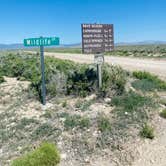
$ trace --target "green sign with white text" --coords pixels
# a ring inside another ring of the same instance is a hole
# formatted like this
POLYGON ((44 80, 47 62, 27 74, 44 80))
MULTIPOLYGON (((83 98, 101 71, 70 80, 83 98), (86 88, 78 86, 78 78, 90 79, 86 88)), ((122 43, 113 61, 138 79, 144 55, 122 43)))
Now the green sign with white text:
POLYGON ((24 46, 30 47, 37 46, 48 46, 59 45, 60 41, 59 43, 59 38, 57 37, 42 37, 38 38, 34 38, 24 39, 24 46))

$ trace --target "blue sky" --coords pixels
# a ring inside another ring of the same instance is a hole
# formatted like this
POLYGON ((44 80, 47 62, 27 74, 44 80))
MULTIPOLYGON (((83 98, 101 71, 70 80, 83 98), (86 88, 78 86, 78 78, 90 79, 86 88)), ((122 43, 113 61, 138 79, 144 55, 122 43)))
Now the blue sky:
POLYGON ((66 44, 76 43, 81 42, 81 23, 109 23, 114 24, 115 38, 115 42, 133 42, 149 40, 159 40, 166 41, 166 0, 0 0, 0 43, 21 43, 24 38, 43 36, 57 36, 61 38, 61 43, 66 44))

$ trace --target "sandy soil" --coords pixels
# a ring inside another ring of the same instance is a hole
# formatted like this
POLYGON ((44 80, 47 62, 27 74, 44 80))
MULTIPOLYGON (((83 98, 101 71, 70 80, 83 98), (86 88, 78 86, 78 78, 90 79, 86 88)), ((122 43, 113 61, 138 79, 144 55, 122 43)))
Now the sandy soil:
MULTIPOLYGON (((133 166, 166 166, 166 120, 163 119, 159 117, 156 120, 156 124, 158 124, 156 127, 158 132, 156 137, 153 141, 147 140, 144 142, 139 146, 137 146, 136 150, 139 154, 138 157, 132 165, 133 166)), ((115 65, 119 65, 126 69, 130 71, 139 70, 144 70, 152 73, 157 75, 161 78, 165 80, 166 80, 166 60, 164 59, 159 60, 155 59, 140 59, 136 58, 120 57, 112 57, 105 56, 105 62, 115 65)), ((94 56, 92 55, 73 54, 55 53, 48 53, 48 52, 44 54, 46 55, 62 59, 66 59, 81 63, 93 63, 94 61, 94 56)))
MULTIPOLYGON (((147 140, 143 141, 142 139, 138 145, 136 140, 135 148, 135 151, 137 151, 139 155, 138 156, 135 160, 130 166, 166 166, 166 120, 161 118, 157 116, 154 123, 154 126, 156 126, 156 136, 154 140, 147 140)), ((105 57, 105 61, 111 64, 120 65, 124 68, 128 70, 145 70, 155 74, 159 75, 161 78, 166 79, 166 65, 165 67, 166 60, 162 60, 142 59, 133 58, 115 57, 105 57)), ((76 62, 85 63, 93 63, 93 55, 70 54, 50 53, 45 53, 45 55, 51 56, 62 59, 68 59, 72 60, 76 62)), ((19 83, 16 79, 6 78, 6 82, 2 84, 0 90, 10 94, 6 96, 11 98, 11 94, 8 92, 10 92, 14 91, 18 92, 18 88, 19 86, 21 90, 22 89, 19 83), (5 89, 3 86, 6 86, 5 89), (5 85, 9 85, 11 86, 7 86, 5 85)), ((91 159, 93 164, 87 163, 87 166, 108 166, 113 164, 110 164, 111 157, 103 160, 103 158, 97 158, 96 156, 95 160, 91 159)), ((34 115, 38 117, 38 112, 42 112, 37 109, 31 111, 26 111, 25 111, 20 114, 22 114, 21 116, 29 117, 30 115, 34 115), (36 114, 35 115, 35 110, 36 110, 36 114)), ((10 101, 11 100, 5 99, 6 95, 4 96, 0 96, 0 112, 6 107, 1 107, 1 103, 2 101, 3 105, 6 100, 10 101)), ((29 83, 27 82, 23 82, 25 87, 27 87, 29 83)), ((34 104, 32 104, 33 106, 29 105, 29 109, 31 110, 34 106, 34 104)), ((66 162, 67 161, 62 161, 62 165, 64 166, 66 162)), ((15 98, 15 96, 12 96, 12 102, 15 98)), ((9 103, 6 103, 5 106, 7 107, 9 103)), ((117 164, 117 166, 122 166, 121 164, 117 164)), ((22 112, 19 109, 18 112, 22 112)), ((67 165, 71 165, 68 162, 67 165)), ((78 165, 77 163, 73 165, 78 165)), ((165 92, 163 95, 165 96, 165 92)), ((98 108, 102 108, 100 107, 98 106, 98 108)), ((1 154, 0 152, 0 156, 1 158, 1 154)))
POLYGON ((138 158, 132 165, 133 166, 166 166, 166 129, 166 120, 158 116, 155 121, 156 125, 157 123, 156 130, 155 129, 156 133, 157 131, 155 139, 151 141, 152 140, 146 140, 139 146, 138 144, 137 148, 136 148, 139 153, 139 157, 138 158))
MULTIPOLYGON (((139 70, 144 70, 152 73, 157 75, 161 78, 166 80, 166 59, 144 59, 125 57, 119 57, 109 56, 105 56, 105 62, 110 63, 108 64, 118 65, 122 66, 125 69, 130 71, 139 70)), ((93 63, 94 61, 94 55, 86 55, 78 54, 60 53, 50 53, 46 52, 45 55, 55 57, 61 59, 66 59, 81 63, 93 63)))

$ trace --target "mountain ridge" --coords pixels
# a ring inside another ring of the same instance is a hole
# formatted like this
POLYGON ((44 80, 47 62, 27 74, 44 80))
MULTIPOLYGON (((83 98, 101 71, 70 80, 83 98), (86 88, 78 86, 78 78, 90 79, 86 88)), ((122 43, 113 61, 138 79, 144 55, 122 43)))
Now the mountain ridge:
MULTIPOLYGON (((160 41, 146 40, 148 41, 132 42, 121 42, 115 43, 115 46, 130 46, 134 45, 132 46, 137 45, 162 45, 166 44, 166 41, 160 41)), ((24 47, 24 45, 20 43, 15 43, 13 44, 0 44, 0 50, 16 49, 26 49, 29 47, 24 47)), ((81 47, 81 43, 75 43, 73 44, 62 44, 58 46, 53 46, 55 47, 70 48, 79 48, 81 47)), ((31 48, 30 46, 29 48, 31 48)))

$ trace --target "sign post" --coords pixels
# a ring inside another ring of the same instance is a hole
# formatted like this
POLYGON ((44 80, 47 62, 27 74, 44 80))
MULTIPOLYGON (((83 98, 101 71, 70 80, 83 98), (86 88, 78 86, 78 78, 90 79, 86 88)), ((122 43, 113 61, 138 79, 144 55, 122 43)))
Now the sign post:
POLYGON ((45 78, 45 72, 44 57, 44 46, 60 45, 59 44, 59 38, 57 37, 49 37, 43 38, 45 37, 42 37, 38 38, 34 38, 24 39, 24 46, 28 47, 32 47, 39 46, 40 48, 40 56, 41 66, 42 82, 42 104, 45 105, 46 103, 46 93, 45 78))
POLYGON ((40 55, 41 65, 42 79, 42 102, 44 106, 46 103, 46 94, 45 79, 45 71, 44 56, 44 46, 40 46, 40 55))
POLYGON ((96 65, 97 63, 97 68, 98 82, 98 86, 100 90, 102 87, 102 65, 104 62, 104 58, 103 54, 96 54, 95 56, 94 54, 94 60, 96 65))

